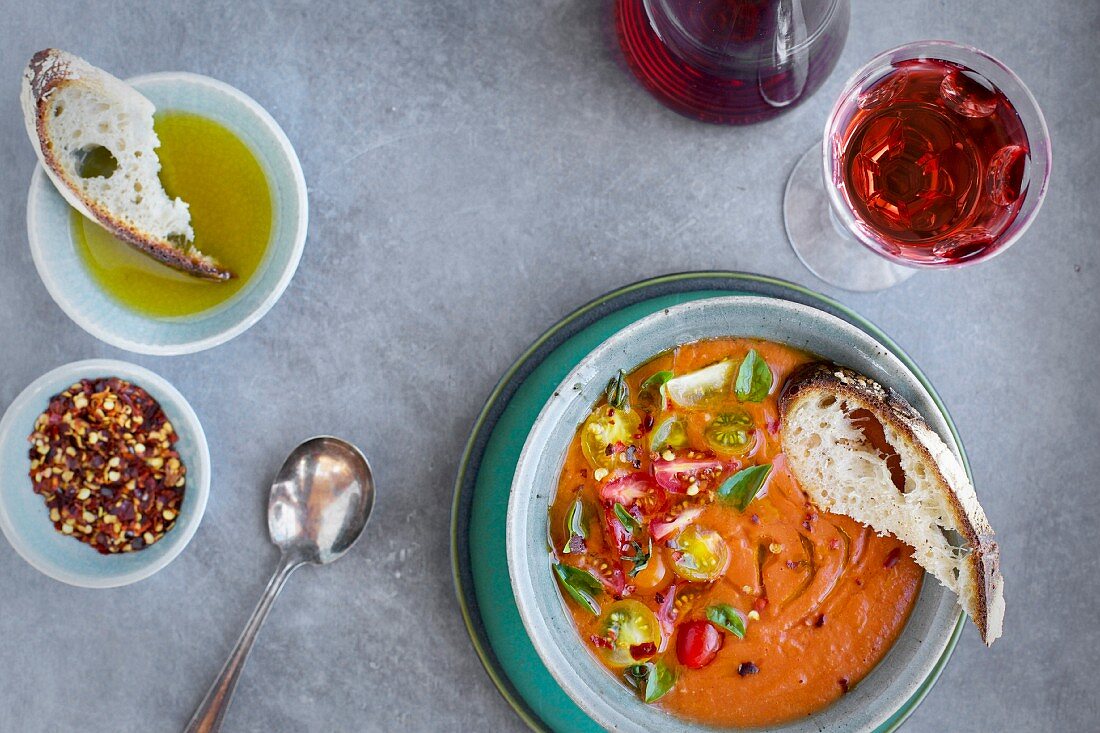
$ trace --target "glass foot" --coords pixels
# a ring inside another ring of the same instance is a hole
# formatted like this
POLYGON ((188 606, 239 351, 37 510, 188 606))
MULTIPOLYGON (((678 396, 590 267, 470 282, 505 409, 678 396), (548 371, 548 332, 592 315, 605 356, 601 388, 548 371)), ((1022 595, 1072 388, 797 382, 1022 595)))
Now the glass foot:
POLYGON ((783 212, 785 227, 791 245, 801 262, 818 278, 844 290, 868 292, 888 288, 905 280, 915 274, 915 269, 903 267, 875 254, 841 228, 834 218, 823 178, 821 145, 815 145, 802 156, 789 177, 784 195, 783 212))

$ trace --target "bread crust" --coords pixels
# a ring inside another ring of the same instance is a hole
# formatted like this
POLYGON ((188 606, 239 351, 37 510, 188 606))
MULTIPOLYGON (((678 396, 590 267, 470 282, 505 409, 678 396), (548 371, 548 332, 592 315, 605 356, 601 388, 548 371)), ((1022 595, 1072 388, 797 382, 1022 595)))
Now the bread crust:
POLYGON ((71 179, 56 156, 46 125, 49 97, 55 90, 81 80, 87 83, 73 67, 74 57, 53 47, 36 52, 32 57, 24 73, 25 112, 27 127, 39 159, 52 181, 69 203, 126 243, 170 267, 204 279, 223 281, 233 277, 233 273, 209 257, 199 254, 192 246, 187 250, 175 246, 171 243, 150 236, 121 221, 103 206, 83 194, 71 179))
MULTIPOLYGON (((900 434, 934 474, 969 551, 964 563, 972 574, 972 583, 960 578, 960 592, 970 593, 971 606, 975 611, 973 620, 978 627, 984 642, 988 645, 1000 634, 1000 618, 990 619, 993 606, 1003 607, 1003 579, 1000 574, 1000 555, 994 532, 983 510, 973 495, 973 489, 960 463, 922 417, 901 395, 850 369, 829 363, 820 362, 806 365, 793 373, 784 385, 780 398, 781 420, 796 403, 815 394, 829 394, 841 398, 851 405, 865 408, 884 424, 888 424, 900 434)), ((796 465, 791 467, 800 482, 796 465)))

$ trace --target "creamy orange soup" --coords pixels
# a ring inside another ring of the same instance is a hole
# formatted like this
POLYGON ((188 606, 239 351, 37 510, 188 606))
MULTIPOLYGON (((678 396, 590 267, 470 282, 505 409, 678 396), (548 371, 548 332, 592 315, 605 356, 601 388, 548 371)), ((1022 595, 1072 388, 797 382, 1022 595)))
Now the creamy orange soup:
POLYGON ((764 726, 811 714, 830 704, 858 684, 886 654, 906 623, 924 575, 907 547, 892 537, 881 537, 853 520, 817 510, 789 473, 779 442, 777 397, 790 372, 814 357, 782 345, 757 340, 729 339, 689 344, 654 359, 611 385, 570 445, 549 516, 555 576, 582 638, 604 665, 645 700, 677 715, 718 726, 764 726))

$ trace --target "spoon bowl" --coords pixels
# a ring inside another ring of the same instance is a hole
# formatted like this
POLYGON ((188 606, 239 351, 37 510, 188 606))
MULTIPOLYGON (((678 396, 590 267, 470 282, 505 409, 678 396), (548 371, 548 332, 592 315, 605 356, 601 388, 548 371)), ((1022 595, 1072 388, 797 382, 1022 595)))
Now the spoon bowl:
POLYGON ((363 455, 354 445, 333 437, 323 436, 310 439, 301 444, 287 457, 272 486, 268 508, 268 526, 272 541, 285 552, 295 553, 305 561, 317 564, 327 564, 345 554, 359 537, 373 508, 374 498, 374 484, 369 464, 363 455))

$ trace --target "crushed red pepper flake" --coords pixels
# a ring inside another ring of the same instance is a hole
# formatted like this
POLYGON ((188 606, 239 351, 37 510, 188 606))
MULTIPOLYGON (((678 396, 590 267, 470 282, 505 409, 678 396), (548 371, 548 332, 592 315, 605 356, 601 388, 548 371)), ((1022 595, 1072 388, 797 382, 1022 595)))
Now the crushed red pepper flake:
POLYGON ((185 492, 186 468, 174 446, 179 438, 158 402, 141 388, 118 378, 85 379, 51 398, 47 410, 37 418, 29 439, 30 475, 34 491, 43 497, 56 530, 86 543, 104 555, 144 549, 162 538, 175 524, 185 492))
POLYGON ((598 648, 603 648, 610 649, 613 647, 611 640, 597 635, 592 635, 590 638, 591 643, 598 648))

